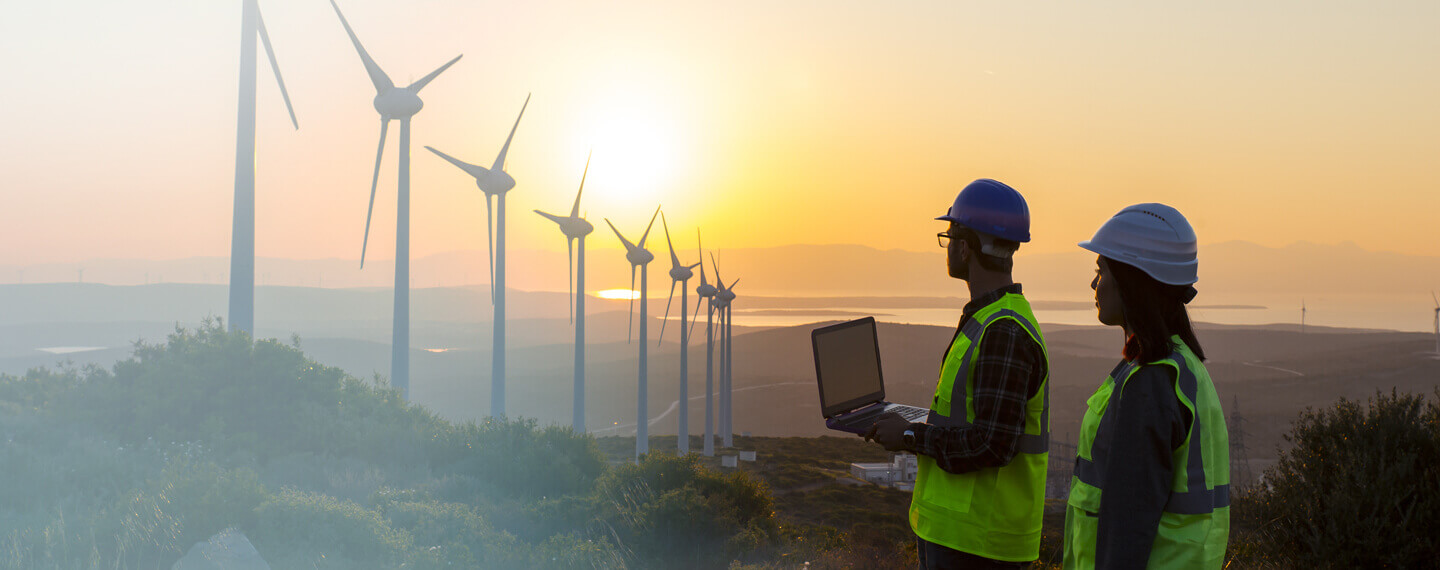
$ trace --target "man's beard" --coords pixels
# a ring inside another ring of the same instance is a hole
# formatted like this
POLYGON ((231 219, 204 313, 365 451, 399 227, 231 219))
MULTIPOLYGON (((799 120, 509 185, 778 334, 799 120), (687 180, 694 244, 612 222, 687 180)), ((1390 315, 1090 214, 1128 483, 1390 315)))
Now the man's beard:
POLYGON ((957 279, 968 280, 968 275, 969 267, 967 263, 961 261, 957 252, 947 252, 947 268, 950 276, 957 279))

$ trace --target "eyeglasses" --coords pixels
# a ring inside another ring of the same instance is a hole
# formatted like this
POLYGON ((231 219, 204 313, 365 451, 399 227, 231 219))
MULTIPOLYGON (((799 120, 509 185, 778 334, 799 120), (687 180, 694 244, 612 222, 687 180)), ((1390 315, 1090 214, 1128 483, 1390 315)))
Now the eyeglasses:
POLYGON ((944 248, 948 248, 949 243, 951 239, 955 237, 945 232, 937 233, 937 240, 940 247, 944 248))

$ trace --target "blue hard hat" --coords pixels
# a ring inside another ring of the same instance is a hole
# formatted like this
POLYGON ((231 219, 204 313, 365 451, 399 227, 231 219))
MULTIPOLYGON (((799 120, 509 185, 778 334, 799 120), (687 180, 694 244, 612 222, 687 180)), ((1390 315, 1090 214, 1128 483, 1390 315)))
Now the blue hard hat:
POLYGON ((1030 242, 1030 218, 1027 204, 1019 192, 1007 185, 996 180, 982 178, 971 183, 962 190, 947 213, 935 219, 957 223, 981 233, 1016 242, 1030 242))

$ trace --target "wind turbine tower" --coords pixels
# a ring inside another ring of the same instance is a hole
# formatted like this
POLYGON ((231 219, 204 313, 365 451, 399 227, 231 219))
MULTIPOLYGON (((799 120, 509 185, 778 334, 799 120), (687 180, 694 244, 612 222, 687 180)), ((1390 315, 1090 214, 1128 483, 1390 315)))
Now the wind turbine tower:
POLYGON ((688 287, 688 279, 693 278, 693 271, 700 263, 687 266, 681 264, 675 251, 668 232, 668 224, 662 212, 661 217, 672 261, 672 267, 669 272, 672 282, 665 317, 662 321, 662 328, 657 347, 663 340, 663 335, 676 285, 679 283, 682 295, 680 331, 681 335, 679 394, 679 409, 677 439, 678 453, 682 455, 689 453, 688 426, 688 342, 689 337, 687 329, 688 287))
POLYGON ((1302 297, 1302 305, 1300 327, 1300 331, 1303 335, 1305 327, 1306 307, 1304 299, 1302 297))
POLYGON ((400 120, 400 130, 398 178, 396 252, 394 282, 394 310, 392 340, 391 385, 401 391, 402 397, 408 400, 409 378, 409 297, 410 277, 409 272, 410 172, 410 119, 424 107, 418 94, 425 86, 462 57, 458 56, 406 87, 397 87, 365 50, 334 1, 330 1, 359 55, 376 92, 373 104, 380 116, 380 132, 360 264, 362 270, 368 242, 368 232, 372 214, 382 155, 389 121, 400 120))
MULTIPOLYGON (((705 432, 703 450, 705 457, 714 456, 714 390, 713 386, 714 358, 714 330, 713 317, 715 310, 715 303, 714 298, 717 292, 716 287, 707 282, 702 262, 700 266, 702 280, 696 291, 698 296, 695 319, 690 328, 693 333, 694 322, 698 320, 698 315, 701 303, 707 305, 706 354, 706 393, 705 432)), ((703 261, 703 248, 700 244, 700 234, 697 228, 697 250, 703 261)))
POLYGON ((731 305, 736 296, 732 290, 739 281, 738 278, 727 287, 722 280, 712 254, 712 265, 715 269, 717 280, 717 292, 712 302, 721 314, 721 333, 723 338, 722 345, 719 414, 719 421, 723 447, 733 447, 732 399, 733 385, 733 353, 732 346, 731 305))
POLYGON ((429 146, 425 148, 471 175, 485 196, 487 205, 487 238, 491 249, 490 264, 493 312, 493 327, 491 417, 502 417, 505 411, 505 200, 507 194, 516 184, 515 180, 503 170, 510 145, 529 100, 528 96, 504 144, 491 168, 470 164, 456 159, 429 146), (497 223, 491 201, 491 197, 497 197, 499 214, 497 223), (495 232, 491 236, 492 225, 495 232))
POLYGON ((593 231, 593 226, 580 215, 579 207, 585 179, 588 174, 589 158, 587 162, 572 210, 567 218, 537 210, 536 213, 556 223, 567 238, 567 246, 571 259, 575 266, 571 277, 573 281, 571 293, 575 298, 571 317, 576 329, 575 344, 575 365, 573 427, 575 433, 585 433, 585 392, 584 383, 585 337, 584 333, 585 301, 584 287, 585 265, 585 237, 593 231), (579 257, 575 259, 575 246, 578 239, 579 257))
POLYGON ((237 128, 229 301, 229 330, 253 333, 254 297, 255 187, 255 162, 257 67, 257 36, 264 48, 294 128, 298 130, 298 124, 286 89, 256 0, 242 0, 242 26, 237 128))
MULTIPOLYGON (((640 268, 640 320, 638 378, 637 397, 636 454, 637 463, 641 455, 648 453, 648 434, 647 393, 648 385, 647 372, 648 368, 647 313, 647 271, 648 265, 654 258, 653 254, 643 248, 654 220, 661 210, 658 206, 638 244, 633 244, 624 237, 607 218, 607 223, 627 249, 626 257, 632 266, 632 279, 631 290, 634 290, 635 268, 640 268)), ((633 311, 634 301, 632 295, 631 306, 631 326, 633 329, 633 311)))

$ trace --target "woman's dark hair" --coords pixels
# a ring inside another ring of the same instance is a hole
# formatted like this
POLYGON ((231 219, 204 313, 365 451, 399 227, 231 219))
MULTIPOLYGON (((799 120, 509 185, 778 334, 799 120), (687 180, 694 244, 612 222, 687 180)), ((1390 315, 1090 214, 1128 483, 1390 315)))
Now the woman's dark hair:
POLYGON ((1102 257, 1114 278, 1120 294, 1126 327, 1133 336, 1127 342, 1127 356, 1131 351, 1130 343, 1138 344, 1138 352, 1133 359, 1139 362, 1150 362, 1167 357, 1175 348, 1171 342, 1171 335, 1178 335, 1198 358, 1205 360, 1204 352, 1195 336, 1185 305, 1190 289, 1189 285, 1170 285, 1159 282, 1135 266, 1102 257))

